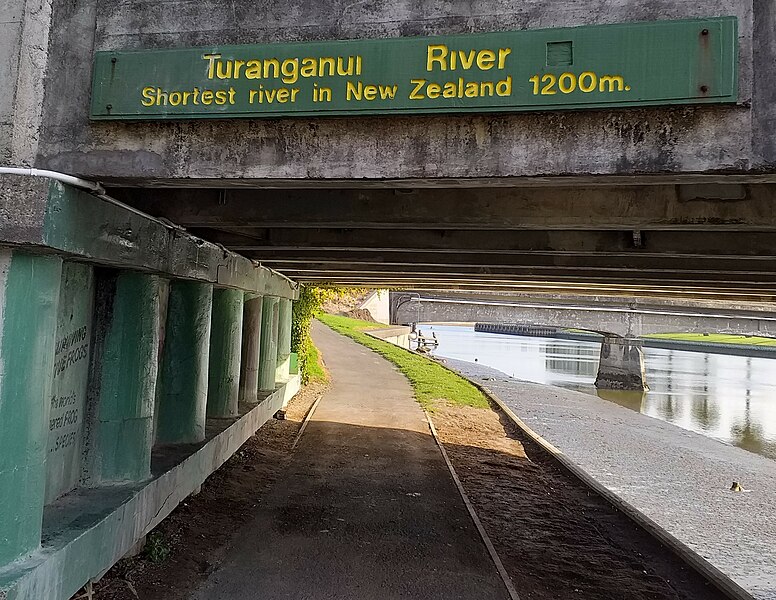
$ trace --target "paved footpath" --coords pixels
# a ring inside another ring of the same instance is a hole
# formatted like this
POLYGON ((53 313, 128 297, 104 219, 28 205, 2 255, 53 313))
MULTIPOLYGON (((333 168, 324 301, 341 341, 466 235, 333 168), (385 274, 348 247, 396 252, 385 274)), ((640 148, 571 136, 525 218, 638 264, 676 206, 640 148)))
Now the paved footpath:
POLYGON ((558 448, 596 479, 693 549, 759 599, 776 600, 776 461, 763 457, 627 409, 592 395, 517 380, 489 367, 458 360, 445 359, 446 364, 488 388, 506 403, 532 429, 558 448), (740 481, 747 491, 743 493, 730 492, 732 481, 740 481))
POLYGON ((284 475, 273 486, 252 520, 234 541, 223 563, 191 598, 198 600, 306 600, 389 600, 393 598, 435 600, 508 600, 508 595, 463 504, 406 379, 384 359, 315 322, 312 334, 324 357, 333 383, 322 399, 284 475))

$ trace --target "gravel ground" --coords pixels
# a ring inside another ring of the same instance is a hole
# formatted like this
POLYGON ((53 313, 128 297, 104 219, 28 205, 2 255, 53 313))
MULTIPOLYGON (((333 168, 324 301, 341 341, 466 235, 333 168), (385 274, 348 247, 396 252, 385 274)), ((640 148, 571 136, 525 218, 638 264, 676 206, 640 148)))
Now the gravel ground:
POLYGON ((444 363, 483 385, 509 405, 531 428, 557 447, 599 481, 693 549, 759 599, 776 600, 776 462, 760 456, 632 411, 587 394, 516 380, 493 368, 446 358, 444 363), (729 490, 733 481, 740 481, 746 491, 737 494, 729 490))

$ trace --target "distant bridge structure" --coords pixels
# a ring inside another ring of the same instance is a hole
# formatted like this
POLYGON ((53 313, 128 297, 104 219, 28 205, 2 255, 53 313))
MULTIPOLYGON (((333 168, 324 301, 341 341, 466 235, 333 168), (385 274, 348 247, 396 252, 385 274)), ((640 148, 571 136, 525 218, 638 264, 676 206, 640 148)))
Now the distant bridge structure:
POLYGON ((603 335, 599 369, 595 386, 605 389, 647 389, 643 352, 639 337, 652 334, 681 332, 694 333, 723 333, 753 336, 776 337, 776 313, 763 310, 745 310, 738 307, 673 305, 661 303, 624 302, 615 300, 601 301, 586 299, 555 301, 536 299, 478 298, 470 296, 439 296, 410 292, 393 292, 391 299, 391 319, 394 324, 421 322, 511 323, 586 330, 603 335))

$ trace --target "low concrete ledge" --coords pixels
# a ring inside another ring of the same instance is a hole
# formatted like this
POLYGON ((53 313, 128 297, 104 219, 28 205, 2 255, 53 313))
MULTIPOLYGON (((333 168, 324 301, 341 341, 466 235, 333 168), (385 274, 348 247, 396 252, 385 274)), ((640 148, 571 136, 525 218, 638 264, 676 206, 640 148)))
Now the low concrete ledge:
POLYGON ((388 342, 406 349, 410 349, 409 335, 411 332, 411 328, 406 326, 395 326, 387 328, 364 330, 364 333, 381 340, 388 342))
POLYGON ((45 509, 42 547, 31 556, 0 569, 0 600, 67 600, 89 581, 100 576, 128 552, 134 544, 171 513, 178 504, 192 493, 289 400, 300 390, 300 377, 294 374, 289 380, 235 420, 208 420, 208 439, 202 444, 190 446, 188 454, 168 457, 162 447, 155 458, 153 479, 141 485, 107 487, 90 490, 80 490, 64 496, 45 509), (172 462, 168 469, 162 466, 172 462))

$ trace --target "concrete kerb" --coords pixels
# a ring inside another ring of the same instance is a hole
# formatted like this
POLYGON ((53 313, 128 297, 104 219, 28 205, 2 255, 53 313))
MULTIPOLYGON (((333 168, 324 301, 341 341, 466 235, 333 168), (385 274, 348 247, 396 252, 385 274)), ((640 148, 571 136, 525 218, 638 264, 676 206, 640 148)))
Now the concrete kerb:
POLYGON ((494 404, 522 431, 541 447, 565 470, 607 501, 615 508, 623 513, 649 534, 671 550, 682 560, 708 580, 722 592, 734 600, 754 600, 754 597, 721 571, 703 558, 653 520, 599 482, 556 447, 534 431, 513 412, 499 397, 486 387, 443 364, 440 360, 436 360, 437 364, 449 371, 467 380, 479 390, 494 404))

